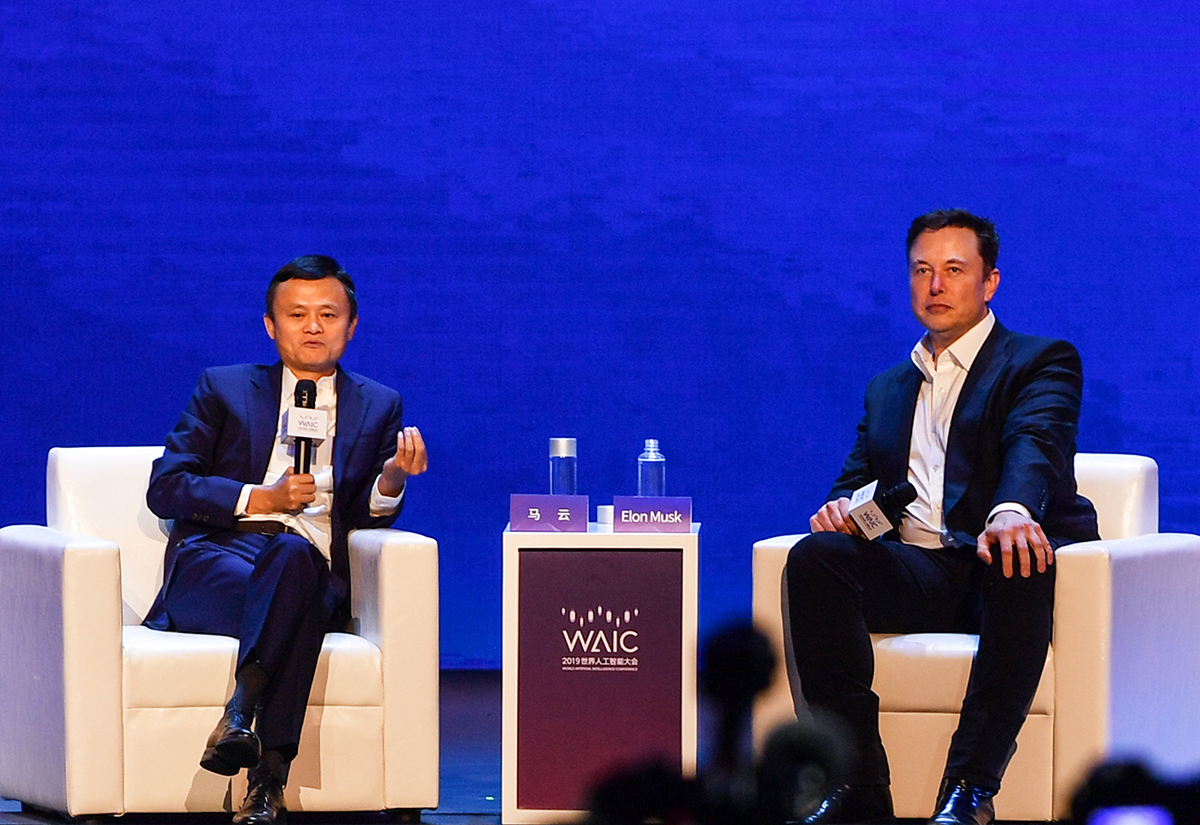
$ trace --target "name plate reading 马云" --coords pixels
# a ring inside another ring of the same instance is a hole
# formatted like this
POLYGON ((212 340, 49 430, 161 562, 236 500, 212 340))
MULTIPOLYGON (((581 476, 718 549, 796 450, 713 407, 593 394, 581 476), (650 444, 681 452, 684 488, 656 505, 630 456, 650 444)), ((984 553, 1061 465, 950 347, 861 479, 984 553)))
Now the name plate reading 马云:
POLYGON ((286 426, 286 436, 289 441, 298 438, 307 438, 322 442, 328 435, 328 414, 326 410, 292 407, 285 412, 286 426))
POLYGON ((512 494, 510 498, 510 530, 516 532, 588 532, 589 498, 584 496, 512 494))
POLYGON ((613 499, 614 510, 613 521, 613 532, 644 532, 685 533, 690 532, 692 521, 692 497, 650 497, 618 496, 613 499))

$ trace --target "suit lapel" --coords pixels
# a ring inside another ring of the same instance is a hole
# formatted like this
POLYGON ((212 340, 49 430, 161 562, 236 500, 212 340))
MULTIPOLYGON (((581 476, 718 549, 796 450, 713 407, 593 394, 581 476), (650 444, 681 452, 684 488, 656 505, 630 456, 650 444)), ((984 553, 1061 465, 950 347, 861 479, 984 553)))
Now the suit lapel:
POLYGON ((965 491, 971 472, 971 468, 975 466, 980 422, 986 409, 992 390, 1007 360, 1007 354, 1012 338, 1011 333, 997 322, 976 357, 966 378, 952 417, 947 446, 943 498, 943 512, 948 513, 957 505, 965 491))
POLYGON ((924 377, 916 366, 910 363, 897 378, 897 392, 888 395, 896 405, 877 419, 883 422, 897 422, 880 435, 887 447, 878 453, 885 463, 880 474, 880 479, 887 479, 889 484, 896 484, 906 479, 916 401, 924 377))
POLYGON ((366 401, 360 384, 339 368, 337 374, 337 419, 333 453, 334 465, 335 501, 337 500, 336 489, 347 477, 347 470, 353 449, 358 442, 364 419, 366 401))
POLYGON ((251 476, 260 480, 264 478, 277 435, 276 430, 279 417, 283 362, 277 362, 274 366, 257 369, 247 389, 246 403, 248 411, 251 476))

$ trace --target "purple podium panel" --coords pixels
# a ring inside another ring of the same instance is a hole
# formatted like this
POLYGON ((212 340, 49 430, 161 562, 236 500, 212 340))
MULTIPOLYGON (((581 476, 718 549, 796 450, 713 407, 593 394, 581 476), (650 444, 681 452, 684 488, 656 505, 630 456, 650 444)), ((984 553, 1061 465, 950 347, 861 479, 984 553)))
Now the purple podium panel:
POLYGON ((541 548, 520 550, 518 619, 520 630, 517 683, 516 802, 520 809, 577 810, 585 808, 587 793, 596 782, 619 767, 658 758, 678 767, 683 763, 681 736, 683 693, 680 674, 683 661, 683 553, 679 550, 602 550, 541 548))

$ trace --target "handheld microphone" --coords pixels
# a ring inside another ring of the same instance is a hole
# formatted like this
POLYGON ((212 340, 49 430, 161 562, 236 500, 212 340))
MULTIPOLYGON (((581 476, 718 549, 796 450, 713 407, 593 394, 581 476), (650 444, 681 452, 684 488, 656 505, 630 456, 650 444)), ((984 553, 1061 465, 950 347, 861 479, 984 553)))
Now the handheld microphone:
MULTIPOLYGON (((297 436, 295 440, 294 463, 294 472, 298 474, 306 474, 310 472, 313 438, 297 436)), ((294 407, 301 409, 314 409, 316 401, 316 383, 309 379, 302 379, 297 382, 295 390, 294 407)))
POLYGON ((850 503, 850 516, 863 534, 869 540, 873 540, 891 530, 898 524, 904 508, 916 498, 916 490, 910 482, 905 481, 885 491, 879 491, 877 480, 853 492, 850 503))

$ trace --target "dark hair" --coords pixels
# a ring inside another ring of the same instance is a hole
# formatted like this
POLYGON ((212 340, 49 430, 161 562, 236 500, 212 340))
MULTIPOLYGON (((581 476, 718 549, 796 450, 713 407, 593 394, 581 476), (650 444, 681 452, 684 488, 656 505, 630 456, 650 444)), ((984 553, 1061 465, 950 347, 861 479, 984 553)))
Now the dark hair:
POLYGON ((354 283, 350 277, 333 258, 321 255, 305 255, 294 259, 280 269, 273 277, 268 286, 265 299, 267 315, 273 317, 273 302, 279 284, 292 279, 311 280, 321 280, 325 278, 335 278, 342 284, 350 305, 350 321, 357 317, 357 303, 354 283))
POLYGON ((946 209, 929 212, 914 219, 908 230, 906 249, 908 255, 918 236, 927 231, 935 231, 949 227, 960 227, 972 230, 977 238, 979 252, 983 260, 985 278, 996 266, 999 249, 999 238, 994 225, 991 221, 962 209, 946 209))

